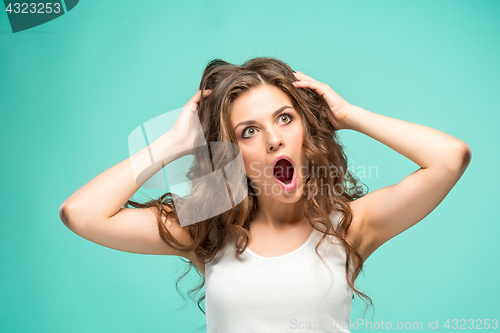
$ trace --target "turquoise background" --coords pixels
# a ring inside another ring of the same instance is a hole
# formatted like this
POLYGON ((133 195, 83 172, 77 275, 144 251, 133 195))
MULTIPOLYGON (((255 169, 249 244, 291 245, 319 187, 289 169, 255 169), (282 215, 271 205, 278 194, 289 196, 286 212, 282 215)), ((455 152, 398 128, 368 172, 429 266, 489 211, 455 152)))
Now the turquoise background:
MULTIPOLYGON (((239 64, 255 56, 271 56, 284 60, 294 69, 328 84, 348 101, 371 111, 438 129, 468 143, 474 155, 466 173, 440 205, 421 222, 380 247, 367 261, 357 286, 372 298, 376 312, 369 311, 363 319, 375 322, 422 322, 426 329, 429 321, 439 320, 439 331, 449 332, 443 325, 447 319, 500 319, 498 245, 499 226, 497 189, 499 182, 498 125, 500 121, 500 1, 210 1, 81 1, 70 13, 40 26, 13 35, 5 12, 0 13, 0 71, 1 199, 2 205, 0 243, 0 332, 204 332, 205 317, 191 301, 186 307, 175 289, 175 282, 184 267, 179 257, 138 255, 109 249, 75 235, 58 219, 59 204, 91 179, 128 157, 127 137, 133 129, 150 119, 184 105, 196 91, 205 65, 215 57, 239 64)), ((371 166, 379 172, 360 176, 370 191, 399 182, 419 166, 373 139, 353 131, 341 134, 354 170, 371 166)), ((356 296, 350 320, 360 319, 364 304, 356 296)), ((185 292, 197 281, 194 273, 180 285, 185 292)), ((139 201, 158 192, 141 190, 133 197, 139 201)))

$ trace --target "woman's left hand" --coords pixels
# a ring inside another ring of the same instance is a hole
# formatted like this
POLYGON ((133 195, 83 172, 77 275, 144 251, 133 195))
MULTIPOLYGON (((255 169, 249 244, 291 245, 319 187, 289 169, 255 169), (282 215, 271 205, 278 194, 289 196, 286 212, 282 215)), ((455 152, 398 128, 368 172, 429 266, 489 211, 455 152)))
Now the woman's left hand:
POLYGON ((325 99, 331 110, 333 114, 336 124, 333 124, 339 129, 343 129, 347 128, 345 123, 345 119, 348 114, 348 109, 351 104, 349 103, 338 94, 328 85, 324 83, 317 81, 301 72, 298 71, 294 73, 298 81, 293 82, 294 86, 298 88, 309 88, 315 91, 317 95, 321 96, 325 99))

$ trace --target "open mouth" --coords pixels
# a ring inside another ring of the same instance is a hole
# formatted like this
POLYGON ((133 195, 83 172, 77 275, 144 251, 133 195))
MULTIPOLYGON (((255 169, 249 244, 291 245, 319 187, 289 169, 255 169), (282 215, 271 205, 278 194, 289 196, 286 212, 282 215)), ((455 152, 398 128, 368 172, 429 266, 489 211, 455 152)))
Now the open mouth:
POLYGON ((289 185, 292 181, 294 173, 294 167, 288 160, 284 159, 280 159, 276 164, 273 171, 274 177, 286 185, 289 185))

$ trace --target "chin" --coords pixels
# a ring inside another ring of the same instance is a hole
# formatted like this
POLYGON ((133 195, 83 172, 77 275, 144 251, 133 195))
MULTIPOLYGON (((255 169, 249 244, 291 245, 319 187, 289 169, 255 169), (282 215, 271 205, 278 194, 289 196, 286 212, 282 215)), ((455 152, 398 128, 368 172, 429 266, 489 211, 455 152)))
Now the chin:
POLYGON ((285 203, 295 203, 299 201, 303 198, 303 195, 301 194, 295 194, 293 195, 284 197, 282 196, 273 196, 275 199, 285 203))
POLYGON ((302 199, 304 195, 302 187, 302 181, 298 179, 295 183, 295 187, 290 191, 285 190, 278 182, 277 183, 275 178, 268 180, 272 185, 267 191, 267 193, 262 193, 266 196, 269 196, 279 201, 286 203, 293 203, 297 202, 302 199))

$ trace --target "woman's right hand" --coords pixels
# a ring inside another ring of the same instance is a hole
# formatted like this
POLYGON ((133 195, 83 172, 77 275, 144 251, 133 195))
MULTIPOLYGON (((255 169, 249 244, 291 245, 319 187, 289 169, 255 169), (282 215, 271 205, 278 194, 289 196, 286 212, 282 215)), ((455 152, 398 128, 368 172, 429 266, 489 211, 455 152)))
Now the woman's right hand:
MULTIPOLYGON (((181 156, 192 154, 196 147, 206 144, 199 118, 198 119, 197 111, 201 98, 201 90, 198 90, 196 93, 183 107, 180 114, 171 130, 172 136, 182 150, 181 156)), ((203 90, 203 96, 204 98, 210 94, 213 90, 203 90)))

